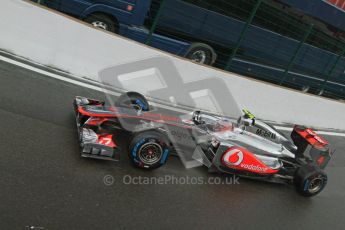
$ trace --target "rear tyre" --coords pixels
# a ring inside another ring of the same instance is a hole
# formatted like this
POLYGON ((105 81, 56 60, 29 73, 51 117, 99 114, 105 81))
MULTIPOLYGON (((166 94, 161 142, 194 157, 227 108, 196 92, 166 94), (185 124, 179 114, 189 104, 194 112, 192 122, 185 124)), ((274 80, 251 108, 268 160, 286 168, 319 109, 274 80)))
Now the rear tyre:
POLYGON ((148 101, 146 99, 144 96, 136 92, 129 92, 122 94, 116 101, 116 106, 121 107, 128 107, 133 108, 138 111, 148 111, 150 110, 148 101))
POLYGON ((131 141, 129 147, 129 157, 132 162, 136 167, 146 169, 155 169, 160 167, 165 164, 169 155, 169 147, 168 142, 164 135, 157 131, 149 130, 151 131, 146 131, 136 134, 131 141))
POLYGON ((192 44, 189 50, 186 55, 186 59, 187 58, 197 63, 208 65, 212 65, 215 60, 214 55, 215 57, 215 53, 211 47, 205 44, 199 43, 196 43, 192 44))
POLYGON ((98 28, 109 31, 114 33, 118 33, 118 25, 117 21, 114 21, 111 17, 104 14, 99 13, 97 14, 93 14, 89 16, 85 19, 85 22, 89 23, 95 27, 98 28))
POLYGON ((327 183, 327 177, 326 173, 317 166, 313 164, 307 164, 298 169, 294 177, 294 182, 297 192, 303 196, 308 197, 314 196, 321 192, 325 187, 327 183))

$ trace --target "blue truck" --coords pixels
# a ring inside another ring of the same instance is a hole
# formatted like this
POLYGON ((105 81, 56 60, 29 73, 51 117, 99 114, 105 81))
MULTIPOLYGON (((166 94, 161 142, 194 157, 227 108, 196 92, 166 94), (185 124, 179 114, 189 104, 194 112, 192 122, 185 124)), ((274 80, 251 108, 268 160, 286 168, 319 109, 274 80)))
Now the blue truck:
MULTIPOLYGON (((144 43, 148 40, 149 34, 147 26, 152 20, 151 11, 152 7, 159 7, 159 2, 158 5, 148 0, 70 0, 44 0, 42 3, 48 7, 62 12, 85 21, 98 28, 113 32, 137 41, 144 43)), ((150 45, 156 48, 181 56, 188 58, 196 62, 209 65, 215 61, 216 55, 212 48, 205 44, 185 41, 161 34, 153 33, 150 41, 150 45)))
MULTIPOLYGON (((341 43, 335 40, 330 44, 322 44, 328 39, 327 34, 317 31, 302 46, 295 60, 294 64, 286 76, 285 69, 293 56, 301 38, 305 31, 303 25, 309 23, 301 23, 293 16, 283 13, 280 9, 282 0, 276 0, 261 5, 253 22, 248 29, 246 35, 236 56, 233 60, 229 70, 245 75, 271 82, 278 84, 283 77, 287 86, 294 88, 337 98, 345 98, 345 74, 344 70, 345 62, 344 58, 337 60, 338 54, 342 51, 341 43), (329 79, 327 75, 332 70, 334 75, 329 79), (322 42, 315 34, 322 34, 322 42), (333 71, 333 64, 336 60, 338 63, 333 71), (322 87, 322 92, 318 91, 322 87)), ((216 67, 224 68, 236 44, 247 19, 248 15, 256 1, 242 0, 165 0, 156 29, 150 42, 152 46, 171 53, 186 57, 200 63, 212 64, 216 67)), ((44 0, 45 4, 49 7, 76 17, 100 28, 117 33, 121 35, 143 43, 147 41, 149 33, 147 28, 151 28, 162 0, 44 0)))

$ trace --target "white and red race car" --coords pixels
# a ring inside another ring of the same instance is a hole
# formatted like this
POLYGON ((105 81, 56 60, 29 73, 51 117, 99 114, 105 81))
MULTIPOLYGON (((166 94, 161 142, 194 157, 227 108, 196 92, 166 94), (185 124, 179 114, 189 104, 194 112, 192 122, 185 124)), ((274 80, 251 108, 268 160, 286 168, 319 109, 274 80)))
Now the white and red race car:
POLYGON ((304 196, 314 196, 323 190, 327 182, 327 174, 323 171, 332 155, 328 142, 315 133, 312 129, 296 125, 291 133, 292 142, 280 132, 270 125, 257 119, 248 110, 243 110, 244 114, 238 120, 197 111, 183 116, 174 116, 160 112, 150 110, 150 105, 144 96, 135 92, 129 92, 119 97, 115 106, 106 106, 104 102, 77 96, 74 101, 74 106, 82 156, 87 157, 110 160, 119 160, 124 148, 119 147, 120 139, 125 136, 129 136, 129 140, 125 138, 125 143, 129 157, 135 166, 145 169, 155 169, 165 164, 170 153, 175 149, 182 154, 189 153, 196 160, 200 162, 213 171, 269 181, 294 184, 298 192, 304 196))

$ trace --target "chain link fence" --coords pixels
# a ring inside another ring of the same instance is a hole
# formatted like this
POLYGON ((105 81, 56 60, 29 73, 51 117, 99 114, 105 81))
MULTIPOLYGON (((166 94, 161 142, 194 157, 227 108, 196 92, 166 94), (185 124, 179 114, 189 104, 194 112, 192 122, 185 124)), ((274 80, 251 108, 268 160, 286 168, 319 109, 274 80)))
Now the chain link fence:
POLYGON ((157 9, 156 20, 152 23, 153 31, 177 38, 184 39, 194 42, 203 42, 212 46, 216 51, 218 58, 214 66, 248 76, 311 93, 333 98, 344 99, 345 95, 344 89, 345 83, 344 78, 345 61, 343 57, 345 53, 345 43, 343 38, 335 37, 331 31, 315 19, 296 14, 292 9, 276 1, 260 0, 233 0, 229 1, 221 0, 191 0, 181 1, 185 4, 195 5, 185 12, 186 6, 175 7, 177 4, 170 0, 159 1, 163 7, 157 9), (180 29, 173 29, 166 25, 167 19, 166 15, 180 15, 184 20, 188 19, 195 27, 199 22, 199 29, 194 36, 187 31, 180 29), (200 13, 203 9, 208 10, 205 14, 200 13), (208 29, 209 34, 205 31, 199 31, 208 29))

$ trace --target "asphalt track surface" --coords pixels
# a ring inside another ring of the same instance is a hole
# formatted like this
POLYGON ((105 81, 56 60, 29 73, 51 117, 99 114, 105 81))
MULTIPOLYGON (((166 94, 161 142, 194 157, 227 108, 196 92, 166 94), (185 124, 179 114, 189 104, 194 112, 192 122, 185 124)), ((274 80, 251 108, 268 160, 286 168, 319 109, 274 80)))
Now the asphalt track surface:
POLYGON ((337 151, 327 170, 329 178, 328 185, 322 193, 311 199, 301 197, 289 186, 242 179, 235 185, 226 184, 228 177, 220 176, 222 184, 183 184, 183 178, 199 177, 206 182, 219 175, 210 174, 203 168, 185 169, 177 157, 170 157, 166 166, 154 171, 145 171, 132 167, 124 152, 121 162, 109 162, 80 158, 71 103, 75 95, 104 99, 105 94, 47 77, 11 64, 0 62, 0 110, 1 126, 0 131, 0 229, 31 229, 64 229, 193 229, 344 229, 345 223, 344 213, 345 195, 345 153, 344 137, 328 136, 326 137, 337 151), (147 185, 125 184, 123 179, 129 176, 133 177, 151 178, 168 177, 182 178, 180 184, 151 184, 147 185), (104 177, 110 178, 110 186, 104 183, 104 177))

